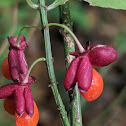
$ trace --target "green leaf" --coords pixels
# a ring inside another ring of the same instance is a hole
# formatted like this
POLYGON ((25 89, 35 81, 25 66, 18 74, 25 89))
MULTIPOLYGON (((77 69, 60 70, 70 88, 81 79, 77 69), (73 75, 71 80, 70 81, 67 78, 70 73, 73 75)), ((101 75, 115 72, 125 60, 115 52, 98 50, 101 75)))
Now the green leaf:
POLYGON ((69 1, 67 0, 55 0, 52 4, 47 7, 47 10, 50 10, 56 8, 57 6, 65 4, 65 2, 69 1))
POLYGON ((92 6, 96 6, 106 8, 120 9, 126 10, 126 0, 83 0, 89 3, 91 7, 92 6))

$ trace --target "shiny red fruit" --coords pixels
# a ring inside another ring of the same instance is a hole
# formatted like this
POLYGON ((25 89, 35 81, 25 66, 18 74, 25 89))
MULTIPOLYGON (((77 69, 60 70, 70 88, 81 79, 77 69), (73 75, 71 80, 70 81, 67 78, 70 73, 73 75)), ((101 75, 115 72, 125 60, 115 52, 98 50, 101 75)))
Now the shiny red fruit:
POLYGON ((100 74, 93 68, 93 77, 91 87, 89 89, 86 93, 81 92, 81 93, 86 100, 88 101, 92 101, 97 99, 101 94, 103 90, 103 80, 100 74))
POLYGON ((1 66, 1 70, 4 77, 9 80, 12 80, 9 69, 8 58, 7 56, 3 61, 1 66))

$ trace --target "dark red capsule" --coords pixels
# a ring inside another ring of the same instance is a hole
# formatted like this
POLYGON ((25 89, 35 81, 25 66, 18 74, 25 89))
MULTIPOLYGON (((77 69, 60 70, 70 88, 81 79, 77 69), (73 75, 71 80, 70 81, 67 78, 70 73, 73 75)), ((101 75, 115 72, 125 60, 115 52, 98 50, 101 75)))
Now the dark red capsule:
POLYGON ((72 90, 77 80, 76 79, 77 69, 79 64, 80 58, 78 57, 79 58, 75 58, 71 63, 67 71, 66 72, 64 80, 64 87, 67 91, 72 90))
POLYGON ((15 43, 17 39, 17 36, 13 37, 8 37, 8 40, 10 44, 8 57, 9 63, 9 68, 11 76, 13 81, 18 82, 19 82, 19 83, 23 81, 22 79, 22 75, 26 76, 25 75, 27 74, 28 70, 27 62, 25 57, 24 50, 28 48, 27 44, 24 42, 26 41, 24 37, 25 36, 20 36, 19 43, 19 45, 16 45, 15 43))
POLYGON ((19 85, 17 89, 15 91, 14 95, 16 107, 16 111, 19 116, 21 116, 25 111, 25 104, 24 91, 24 87, 19 85))
POLYGON ((85 92, 88 91, 89 87, 90 88, 92 80, 93 74, 93 69, 88 57, 89 56, 83 56, 80 61, 77 71, 77 78, 78 86, 81 92, 85 92))
POLYGON ((115 49, 114 48, 109 46, 96 44, 97 45, 92 46, 89 53, 88 52, 88 56, 92 65, 94 66, 101 67, 106 66, 110 64, 116 60, 118 55, 115 49))

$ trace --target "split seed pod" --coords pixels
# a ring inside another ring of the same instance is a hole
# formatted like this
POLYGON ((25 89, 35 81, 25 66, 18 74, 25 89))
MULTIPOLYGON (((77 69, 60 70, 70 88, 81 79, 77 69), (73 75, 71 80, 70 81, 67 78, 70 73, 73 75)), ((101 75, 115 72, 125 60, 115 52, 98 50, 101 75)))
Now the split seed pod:
POLYGON ((90 62, 88 56, 81 56, 83 57, 78 57, 73 60, 70 65, 65 75, 64 84, 64 88, 68 91, 72 90, 76 82, 78 82, 78 86, 81 91, 84 92, 85 92, 90 88, 92 80, 93 73, 92 72, 92 67, 90 62))
POLYGON ((80 58, 78 57, 79 58, 75 58, 71 63, 67 71, 66 72, 64 82, 64 88, 68 91, 72 90, 76 82, 76 78, 77 70, 79 64, 80 58))
POLYGON ((93 69, 88 57, 89 56, 83 56, 80 61, 79 66, 77 70, 77 78, 78 86, 81 91, 81 92, 85 92, 88 91, 89 87, 90 88, 92 80, 93 74, 93 69))
POLYGON ((80 91, 83 92, 87 92, 91 85, 93 76, 93 70, 92 66, 96 66, 101 67, 106 66, 110 64, 116 60, 118 55, 115 49, 111 47, 106 45, 96 44, 92 46, 90 46, 90 41, 88 41, 84 47, 84 52, 80 52, 79 50, 75 52, 72 52, 69 54, 75 56, 75 58, 71 63, 65 75, 64 82, 64 88, 68 91, 72 90, 76 82, 78 82, 78 86, 80 91))
POLYGON ((118 55, 115 49, 112 47, 104 45, 97 45, 99 44, 95 45, 90 48, 90 52, 88 54, 90 61, 93 66, 101 67, 106 66, 110 64, 116 60, 118 55))
POLYGON ((31 89, 31 85, 35 80, 35 78, 31 76, 28 76, 27 81, 28 82, 24 82, 24 80, 28 71, 28 67, 24 52, 24 50, 28 48, 27 43, 26 45, 24 36, 20 36, 19 44, 17 46, 15 43, 17 39, 17 35, 16 37, 9 37, 8 39, 10 44, 8 58, 9 69, 11 77, 14 82, 0 87, 0 99, 5 98, 12 97, 13 95, 15 105, 16 113, 20 116, 25 112, 27 112, 28 115, 32 117, 32 116, 34 113, 34 106, 32 94, 31 89))
POLYGON ((20 36, 19 45, 17 45, 19 46, 15 45, 16 39, 17 41, 17 36, 13 37, 8 37, 8 40, 10 44, 8 57, 9 63, 9 68, 11 76, 13 81, 18 82, 22 82, 24 78, 22 77, 25 76, 27 73, 28 69, 27 62, 25 57, 24 50, 28 48, 27 43, 26 45, 24 36, 20 36))

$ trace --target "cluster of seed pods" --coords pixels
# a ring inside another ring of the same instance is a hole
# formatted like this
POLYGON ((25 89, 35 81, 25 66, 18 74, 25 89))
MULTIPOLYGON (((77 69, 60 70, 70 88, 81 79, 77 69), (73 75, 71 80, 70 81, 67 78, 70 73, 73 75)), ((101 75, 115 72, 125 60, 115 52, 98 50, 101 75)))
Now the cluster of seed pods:
POLYGON ((31 89, 31 85, 35 80, 35 78, 31 76, 30 76, 26 79, 25 78, 28 71, 28 67, 24 52, 24 50, 28 48, 27 44, 26 44, 24 36, 20 36, 19 44, 17 46, 15 43, 17 39, 17 35, 16 37, 9 37, 8 40, 10 45, 9 49, 8 60, 9 65, 10 77, 13 81, 12 83, 5 85, 1 87, 0 88, 0 98, 8 98, 13 97, 15 105, 16 112, 20 117, 25 111, 31 118, 34 113, 34 104, 31 89), (24 79, 27 80, 28 81, 24 81, 24 79))
POLYGON ((91 86, 93 78, 93 66, 101 67, 106 66, 110 64, 116 60, 118 55, 117 54, 116 50, 112 47, 106 45, 96 44, 92 46, 90 46, 90 41, 88 41, 84 47, 84 51, 83 53, 79 51, 73 52, 72 52, 69 54, 75 56, 75 58, 71 63, 65 75, 64 82, 64 88, 68 91, 72 90, 74 87, 76 82, 78 82, 78 87, 80 91, 80 92, 85 93, 88 91, 91 86))

